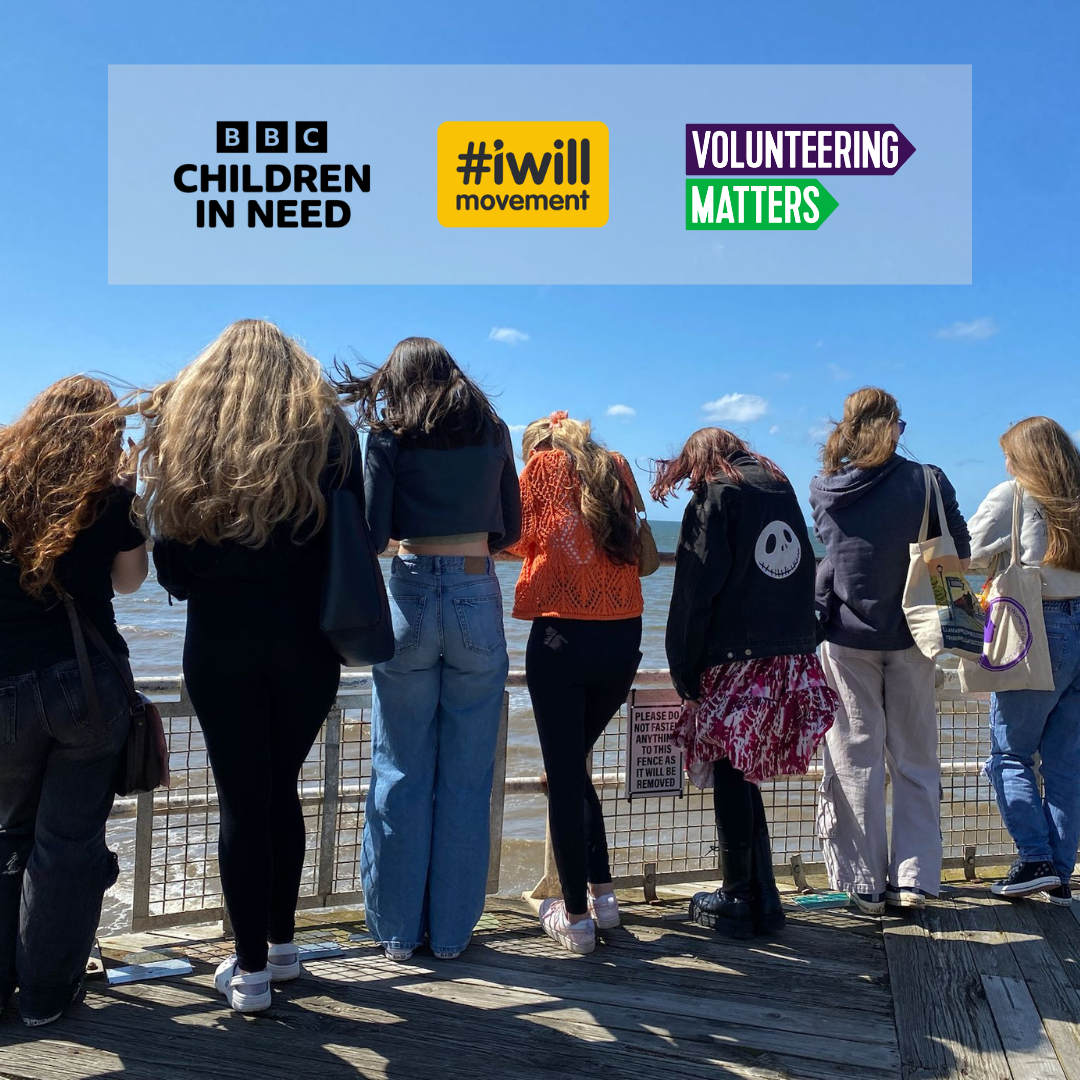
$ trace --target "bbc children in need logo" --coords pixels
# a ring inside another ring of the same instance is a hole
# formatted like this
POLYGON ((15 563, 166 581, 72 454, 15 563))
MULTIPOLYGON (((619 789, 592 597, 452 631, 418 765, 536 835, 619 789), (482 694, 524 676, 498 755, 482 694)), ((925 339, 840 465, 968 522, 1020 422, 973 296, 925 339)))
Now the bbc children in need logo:
POLYGON ((499 122, 446 121, 439 126, 437 140, 437 217, 444 227, 603 227, 609 218, 609 136, 606 124, 595 121, 567 122, 529 121, 499 122))

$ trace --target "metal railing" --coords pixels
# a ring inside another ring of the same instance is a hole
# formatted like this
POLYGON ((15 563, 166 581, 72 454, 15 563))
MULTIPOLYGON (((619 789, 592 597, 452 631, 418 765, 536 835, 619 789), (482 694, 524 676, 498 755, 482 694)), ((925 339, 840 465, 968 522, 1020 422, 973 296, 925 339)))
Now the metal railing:
MULTIPOLYGON (((169 741, 172 788, 119 801, 113 816, 135 818, 132 925, 134 931, 222 920, 224 913, 217 859, 218 802, 201 733, 181 678, 138 679, 139 688, 157 699, 169 741)), ((309 840, 298 907, 306 909, 362 903, 359 866, 365 801, 370 775, 371 676, 346 674, 337 699, 302 770, 299 785, 309 840)), ((625 799, 625 708, 613 720, 594 749, 591 769, 605 814, 614 877, 618 886, 643 886, 648 893, 656 883, 698 879, 716 873, 715 832, 711 792, 625 799)), ((942 828, 947 864, 974 867, 976 861, 994 861, 1013 852, 1013 844, 1000 819, 989 784, 979 773, 989 751, 988 696, 963 697, 952 673, 939 671, 938 705, 942 764, 942 828)), ((818 756, 804 776, 780 778, 762 785, 777 866, 791 866, 796 876, 821 860, 814 815, 823 771, 818 756)), ((504 693, 491 806, 489 892, 499 891, 506 799, 545 794, 542 776, 506 777, 507 740, 510 723, 509 694, 504 693)), ((544 875, 532 894, 539 897, 556 892, 559 884, 547 844, 544 875)), ((641 671, 634 685, 670 685, 666 671, 641 671)), ((524 687, 524 674, 510 674, 508 688, 524 687)))

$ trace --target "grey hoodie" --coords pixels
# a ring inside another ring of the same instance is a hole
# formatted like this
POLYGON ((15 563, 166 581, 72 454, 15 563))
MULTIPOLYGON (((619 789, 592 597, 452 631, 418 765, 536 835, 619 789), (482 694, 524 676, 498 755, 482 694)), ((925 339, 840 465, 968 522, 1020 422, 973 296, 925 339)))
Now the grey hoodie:
MULTIPOLYGON (((903 650, 914 644, 902 610, 902 598, 909 562, 909 545, 918 540, 925 500, 925 483, 921 465, 895 454, 884 465, 871 469, 846 467, 833 474, 820 474, 811 481, 810 500, 816 534, 827 550, 817 575, 817 608, 824 621, 824 639, 842 646, 870 650, 903 650)), ((959 509, 952 484, 937 466, 932 466, 940 486, 948 527, 961 559, 970 556, 969 530, 959 509)), ((929 537, 941 535, 934 501, 931 502, 929 537)))

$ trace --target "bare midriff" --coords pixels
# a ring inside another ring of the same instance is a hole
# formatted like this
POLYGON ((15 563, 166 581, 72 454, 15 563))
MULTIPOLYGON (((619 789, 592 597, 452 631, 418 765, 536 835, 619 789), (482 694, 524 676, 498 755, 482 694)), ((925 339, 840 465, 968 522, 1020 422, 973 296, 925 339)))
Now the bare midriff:
POLYGON ((399 554, 411 554, 429 556, 490 556, 488 532, 440 536, 415 537, 399 540, 399 554))

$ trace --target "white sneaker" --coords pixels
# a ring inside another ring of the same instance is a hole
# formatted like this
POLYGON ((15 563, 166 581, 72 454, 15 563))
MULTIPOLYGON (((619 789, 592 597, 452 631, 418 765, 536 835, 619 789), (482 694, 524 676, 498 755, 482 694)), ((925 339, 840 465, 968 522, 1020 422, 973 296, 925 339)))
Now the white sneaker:
POLYGON ((588 912, 592 917, 598 929, 610 929, 620 926, 620 917, 617 898, 613 892, 594 897, 592 893, 588 895, 588 912))
POLYGON ((569 921, 563 899, 550 898, 541 903, 539 912, 541 925, 546 934, 573 953, 581 955, 592 953, 595 949, 595 923, 591 917, 575 923, 569 921))
POLYGON ((302 973, 298 948, 293 942, 283 944, 269 944, 267 970, 270 974, 271 982, 283 982, 295 979, 302 973))
POLYGON ((415 949, 389 943, 380 943, 382 949, 386 957, 391 960, 401 962, 407 961, 411 959, 415 949))
POLYGON ((245 974, 240 974, 237 969, 237 956, 233 955, 221 962, 215 973, 214 982, 216 989, 223 994, 233 1010, 242 1013, 252 1013, 265 1010, 271 1005, 270 970, 245 974))
POLYGON ((458 958, 465 950, 471 942, 471 933, 470 937, 462 948, 453 950, 441 949, 432 946, 432 952, 437 959, 450 960, 458 958))

